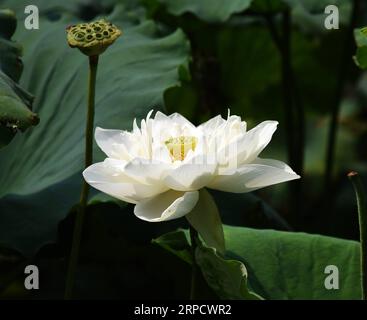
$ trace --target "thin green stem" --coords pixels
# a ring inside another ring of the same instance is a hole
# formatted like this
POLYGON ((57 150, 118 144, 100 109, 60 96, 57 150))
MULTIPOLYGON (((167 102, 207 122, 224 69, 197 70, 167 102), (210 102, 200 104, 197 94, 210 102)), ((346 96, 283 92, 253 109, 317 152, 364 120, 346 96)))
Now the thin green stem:
POLYGON ((361 279, 362 299, 367 301, 367 233, 367 207, 366 196, 363 184, 360 177, 357 172, 349 172, 348 176, 352 183, 355 191, 356 195, 358 210, 359 225, 360 235, 360 257, 361 275, 361 279))
POLYGON ((283 13, 282 26, 282 31, 283 39, 280 51, 281 56, 282 72, 283 95, 285 111, 285 121, 287 133, 286 135, 288 140, 287 144, 288 148, 288 154, 290 163, 292 167, 296 170, 297 163, 296 162, 297 156, 296 152, 295 129, 295 116, 292 93, 293 95, 292 76, 291 51, 291 15, 289 10, 287 10, 283 13))
POLYGON ((295 148, 294 133, 294 117, 291 87, 291 66, 290 57, 291 59, 290 50, 290 28, 291 20, 289 9, 283 13, 282 20, 282 37, 278 32, 273 20, 272 16, 267 15, 265 16, 271 36, 280 54, 281 60, 282 81, 283 97, 284 108, 285 124, 288 153, 288 160, 293 168, 295 164, 295 148))
POLYGON ((197 295, 198 275, 198 271, 199 273, 198 266, 196 260, 195 254, 197 246, 197 243, 198 233, 191 225, 190 228, 190 236, 191 242, 192 260, 192 266, 191 285, 190 296, 190 300, 194 300, 197 299, 197 295))
MULTIPOLYGON (((75 275, 78 262, 83 226, 87 203, 89 190, 89 186, 83 178, 83 182, 78 211, 76 217, 75 225, 73 235, 73 239, 66 282, 65 297, 66 300, 71 300, 75 281, 75 275)), ((95 93, 96 78, 98 63, 98 56, 89 56, 89 63, 88 102, 87 109, 87 119, 85 133, 85 168, 91 165, 93 160, 93 139, 94 117, 95 93)))
MULTIPOLYGON (((291 45, 292 47, 292 19, 290 10, 288 9, 282 13, 281 26, 281 34, 274 23, 273 16, 269 14, 264 15, 271 36, 275 45, 279 52, 281 61, 282 85, 286 136, 288 159, 291 166, 298 174, 303 175, 304 159, 305 129, 305 114, 301 98, 299 92, 292 64, 291 45)), ((302 186, 300 182, 294 181, 290 188, 290 197, 292 205, 292 211, 294 212, 303 210, 298 205, 302 199, 302 186)))
POLYGON ((332 190, 332 179, 335 162, 335 152, 337 140, 338 124, 341 104, 346 83, 347 83, 349 71, 352 64, 352 58, 354 47, 354 38, 353 33, 357 23, 360 4, 360 0, 354 0, 353 7, 348 28, 346 32, 344 46, 340 64, 340 69, 337 82, 336 89, 332 102, 331 119, 328 135, 328 139, 325 163, 325 194, 327 195, 326 199, 330 200, 330 190, 332 190))

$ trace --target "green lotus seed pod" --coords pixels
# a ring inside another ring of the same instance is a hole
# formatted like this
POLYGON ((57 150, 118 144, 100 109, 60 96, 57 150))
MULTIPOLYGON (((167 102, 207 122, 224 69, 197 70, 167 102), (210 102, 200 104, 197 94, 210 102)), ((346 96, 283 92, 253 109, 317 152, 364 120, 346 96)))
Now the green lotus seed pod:
POLYGON ((102 54, 122 33, 116 26, 108 22, 103 19, 95 22, 89 23, 84 23, 70 26, 66 29, 67 33, 67 39, 69 46, 73 48, 75 47, 88 56, 94 56, 102 54))
POLYGON ((17 23, 16 15, 15 14, 12 10, 6 9, 1 9, 0 12, 0 20, 1 22, 0 35, 7 39, 10 39, 15 32, 17 23))

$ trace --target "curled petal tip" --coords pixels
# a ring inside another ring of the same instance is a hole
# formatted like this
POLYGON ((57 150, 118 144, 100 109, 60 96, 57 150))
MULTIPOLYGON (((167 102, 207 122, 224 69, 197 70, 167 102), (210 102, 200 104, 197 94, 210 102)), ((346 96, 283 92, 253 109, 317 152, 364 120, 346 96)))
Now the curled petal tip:
POLYGON ((354 171, 352 171, 348 173, 347 176, 349 177, 353 177, 358 175, 358 172, 354 171))

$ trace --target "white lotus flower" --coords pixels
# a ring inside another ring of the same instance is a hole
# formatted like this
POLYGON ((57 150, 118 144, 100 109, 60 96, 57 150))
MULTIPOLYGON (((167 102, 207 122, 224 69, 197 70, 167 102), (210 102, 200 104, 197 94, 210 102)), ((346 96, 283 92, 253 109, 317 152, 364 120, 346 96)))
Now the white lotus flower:
POLYGON ((237 116, 228 116, 227 120, 218 116, 197 127, 178 113, 167 116, 160 112, 156 113, 154 119, 151 118, 152 110, 146 120, 142 120, 140 129, 135 120, 132 132, 117 130, 96 129, 95 138, 98 145, 108 157, 104 161, 90 166, 83 173, 85 180, 96 189, 124 201, 136 204, 134 212, 138 218, 152 222, 164 221, 179 218, 191 212, 199 200, 199 190, 205 187, 235 193, 244 193, 275 184, 299 178, 286 163, 275 160, 257 157, 270 141, 278 123, 274 121, 265 121, 247 132, 246 123, 237 116))

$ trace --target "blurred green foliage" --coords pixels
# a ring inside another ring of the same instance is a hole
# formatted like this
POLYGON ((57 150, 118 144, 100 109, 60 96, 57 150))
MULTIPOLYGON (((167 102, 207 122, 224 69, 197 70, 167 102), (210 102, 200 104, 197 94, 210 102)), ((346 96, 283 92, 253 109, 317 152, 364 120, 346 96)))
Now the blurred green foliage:
MULTIPOLYGON (((17 36, 25 47, 24 64, 30 66, 24 70, 21 83, 36 95, 35 110, 42 120, 37 129, 18 136, 8 147, 0 151, 0 166, 3 171, 0 180, 0 207, 2 220, 7 222, 0 225, 0 241, 9 243, 24 252, 33 253, 44 243, 54 239, 57 224, 67 213, 66 208, 72 206, 78 199, 80 179, 79 174, 83 167, 84 150, 83 145, 85 110, 86 99, 87 59, 78 52, 70 49, 65 40, 65 27, 73 23, 78 18, 66 16, 61 20, 51 21, 45 16, 41 16, 40 29, 34 32, 18 29, 17 36), (68 195, 57 186, 65 181, 69 188, 68 195), (14 206, 13 201, 19 203, 29 202, 27 206, 20 210, 14 206), (43 197, 47 198, 48 203, 52 203, 52 211, 48 204, 40 206, 43 197), (21 237, 13 232, 14 229, 22 230, 21 237), (55 188, 60 192, 48 193, 55 188), (36 230, 37 237, 32 236, 36 230), (40 218, 45 220, 42 224, 40 218)), ((161 34, 152 20, 146 20, 140 11, 131 7, 119 5, 113 10, 108 18, 124 29, 124 37, 114 44, 101 58, 97 79, 96 116, 95 125, 107 128, 130 128, 134 118, 143 118, 151 108, 161 109, 163 104, 163 94, 166 89, 178 84, 179 67, 187 65, 189 46, 181 30, 161 34)), ((95 160, 102 159, 102 153, 96 146, 95 160)))
MULTIPOLYGON (((130 129, 134 118, 142 119, 151 108, 181 113, 196 124, 218 114, 227 115, 228 109, 244 118, 251 127, 263 120, 278 120, 281 124, 271 143, 261 156, 289 161, 287 138, 304 130, 296 124, 292 132, 286 131, 289 112, 285 107, 285 96, 292 94, 292 104, 299 107, 304 116, 305 142, 297 150, 304 150, 304 170, 300 181, 261 190, 254 194, 238 195, 212 192, 224 222, 241 228, 225 227, 230 258, 241 261, 248 269, 250 287, 265 298, 293 299, 302 298, 359 298, 357 243, 349 241, 303 234, 253 230, 247 228, 303 231, 351 239, 358 239, 358 225, 353 191, 345 176, 348 170, 357 170, 366 178, 367 100, 367 76, 352 63, 352 56, 347 56, 348 71, 343 80, 339 114, 332 187, 326 190, 324 180, 326 154, 331 116, 340 81, 340 71, 345 64, 344 53, 353 4, 358 1, 348 0, 319 1, 313 0, 189 0, 185 1, 165 0, 72 0, 32 1, 41 11, 40 29, 32 31, 24 29, 24 8, 28 1, 0 0, 0 7, 15 10, 19 22, 14 39, 23 46, 24 71, 19 84, 36 96, 33 110, 40 115, 42 123, 24 133, 19 133, 8 146, 0 150, 0 298, 62 298, 67 258, 69 254, 74 214, 70 209, 77 201, 81 182, 83 133, 87 63, 83 56, 67 47, 64 30, 68 24, 105 17, 123 29, 124 35, 101 58, 97 79, 96 126, 130 129), (342 290, 330 292, 316 286, 323 285, 323 266, 334 263, 348 269, 347 285, 342 290), (44 277, 44 287, 35 294, 22 290, 23 267, 29 260, 38 264, 44 277), (337 4, 340 14, 340 30, 325 30, 325 5, 337 4), (292 90, 284 87, 284 34, 289 32, 290 58, 286 63, 290 65, 293 77, 292 90), (300 198, 292 199, 292 190, 299 189, 300 198), (287 31, 284 22, 288 14, 291 24, 287 31)), ((149 242, 153 239, 179 227, 187 227, 185 220, 153 225, 137 220, 133 214, 132 206, 111 201, 95 193, 91 197, 83 241, 81 262, 77 277, 76 298, 187 298, 190 266, 149 242)), ((14 20, 6 22, 0 33, 1 69, 13 70, 13 63, 20 54, 19 46, 8 39, 14 30, 14 20)), ((365 37, 357 29, 356 33, 358 49, 355 59, 363 68, 366 64, 365 37)), ((202 297, 212 298, 222 296, 202 278, 200 287, 202 297)), ((358 13, 357 28, 367 24, 367 9, 361 0, 362 6, 358 13)), ((9 143, 8 133, 0 129, 0 140, 9 143)), ((96 148, 95 162, 102 158, 101 152, 96 148)), ((18 68, 13 79, 17 81, 21 72, 18 68)))
MULTIPOLYGON (((359 246, 357 242, 301 233, 285 232, 270 230, 260 230, 226 226, 224 230, 227 245, 226 260, 220 257, 213 251, 203 246, 198 246, 196 254, 198 263, 210 286, 223 298, 229 299, 252 298, 247 296, 248 292, 239 292, 239 290, 248 290, 246 283, 241 277, 248 278, 249 284, 254 291, 266 299, 313 299, 317 300, 340 299, 360 299, 361 295, 359 276, 359 246), (329 265, 339 266, 339 272, 340 290, 327 290, 324 285, 325 275, 325 268, 329 265), (248 272, 242 271, 245 265, 248 272), (234 293, 238 295, 234 297, 229 295, 234 293), (220 276, 226 273, 226 277, 220 276)), ((191 255, 187 232, 180 230, 159 237, 154 242, 176 255, 186 262, 191 263, 189 258, 191 255)))
POLYGON ((12 139, 18 130, 23 131, 29 127, 37 124, 39 120, 36 114, 31 111, 33 100, 33 96, 22 88, 16 83, 19 79, 22 72, 23 66, 22 62, 20 58, 21 54, 21 46, 11 40, 16 28, 17 21, 13 11, 6 9, 0 9, 0 98, 0 148, 8 144, 12 139))

